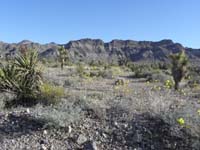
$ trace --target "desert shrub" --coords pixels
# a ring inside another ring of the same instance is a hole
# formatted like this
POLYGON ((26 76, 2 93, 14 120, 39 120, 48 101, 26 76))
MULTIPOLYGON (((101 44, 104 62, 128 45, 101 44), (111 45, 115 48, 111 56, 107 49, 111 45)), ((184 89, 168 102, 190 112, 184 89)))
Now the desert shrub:
POLYGON ((67 79, 64 81, 64 87, 68 87, 76 85, 75 79, 71 78, 67 79))
POLYGON ((84 66, 82 64, 78 64, 76 68, 76 70, 78 74, 78 75, 82 77, 84 74, 84 70, 85 72, 84 66))
POLYGON ((47 83, 43 83, 40 87, 40 93, 41 91, 40 96, 41 102, 48 105, 49 104, 58 104, 56 103, 60 102, 61 99, 64 95, 64 88, 59 86, 57 86, 47 83))
POLYGON ((31 52, 27 52, 15 57, 12 61, 10 61, 5 65, 3 65, 0 69, 0 91, 5 92, 11 93, 16 95, 15 103, 18 104, 26 104, 35 103, 37 98, 37 96, 40 92, 39 88, 41 83, 42 83, 42 75, 40 70, 38 67, 38 53, 35 51, 29 51, 31 52))
POLYGON ((160 62, 158 63, 159 69, 164 70, 166 70, 170 68, 170 64, 165 62, 160 62))
POLYGON ((173 78, 171 76, 163 72, 155 72, 151 73, 147 78, 147 81, 153 82, 158 81, 162 83, 163 83, 167 80, 171 80, 173 78))
POLYGON ((42 64, 47 65, 48 63, 48 62, 47 58, 41 58, 40 61, 42 64))
POLYGON ((119 79, 117 79, 114 83, 113 90, 115 91, 113 92, 120 96, 124 96, 129 95, 132 91, 130 87, 129 86, 129 80, 119 79))
POLYGON ((99 77, 112 79, 113 77, 113 72, 114 71, 110 70, 98 69, 100 70, 90 71, 90 77, 99 77))
POLYGON ((106 63, 102 60, 103 61, 99 60, 91 60, 88 64, 90 65, 88 66, 94 67, 92 66, 101 67, 107 65, 107 63, 106 63))
POLYGON ((80 105, 75 105, 75 101, 77 100, 72 101, 68 100, 64 100, 59 103, 60 104, 54 105, 45 106, 37 104, 35 107, 32 111, 33 116, 46 122, 45 127, 48 128, 66 128, 71 124, 79 121, 83 118, 84 114, 83 113, 80 105))
POLYGON ((113 75, 119 75, 123 74, 122 68, 118 66, 112 66, 111 71, 112 69, 113 75))
POLYGON ((195 66, 194 64, 194 66, 190 65, 189 67, 188 65, 188 69, 190 73, 191 74, 196 75, 200 75, 200 67, 199 66, 195 66))
POLYGON ((152 70, 151 66, 144 64, 139 64, 129 63, 128 68, 133 72, 133 76, 131 77, 138 78, 145 78, 149 76, 150 76, 150 75, 152 71, 152 70))
POLYGON ((105 63, 103 67, 105 69, 103 70, 111 69, 111 65, 107 63, 105 63))
POLYGON ((130 62, 128 58, 122 57, 120 57, 118 61, 119 66, 127 66, 129 63, 130 62))
POLYGON ((181 51, 180 53, 170 55, 172 65, 171 72, 172 70, 172 74, 175 84, 174 86, 175 90, 178 90, 179 86, 179 83, 185 75, 187 70, 188 59, 185 53, 185 51, 181 51))
POLYGON ((145 78, 151 75, 151 71, 149 69, 142 66, 138 67, 136 67, 134 71, 134 77, 137 78, 145 78))
POLYGON ((125 83, 126 82, 122 79, 118 79, 115 81, 115 85, 124 85, 125 83))
POLYGON ((112 79, 113 77, 113 71, 111 70, 101 70, 103 71, 99 71, 99 76, 103 77, 101 78, 105 78, 112 79))
POLYGON ((173 81, 169 80, 166 80, 164 84, 165 87, 169 89, 171 89, 174 85, 173 81))

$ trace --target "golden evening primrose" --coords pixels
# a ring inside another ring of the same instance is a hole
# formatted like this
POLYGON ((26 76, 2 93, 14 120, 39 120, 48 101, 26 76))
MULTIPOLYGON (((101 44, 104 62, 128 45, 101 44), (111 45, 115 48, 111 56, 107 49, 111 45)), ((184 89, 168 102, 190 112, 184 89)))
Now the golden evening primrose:
POLYGON ((183 118, 179 118, 178 120, 177 118, 177 122, 181 125, 184 125, 185 124, 185 120, 183 118))
POLYGON ((198 109, 197 113, 200 115, 200 109, 198 109))

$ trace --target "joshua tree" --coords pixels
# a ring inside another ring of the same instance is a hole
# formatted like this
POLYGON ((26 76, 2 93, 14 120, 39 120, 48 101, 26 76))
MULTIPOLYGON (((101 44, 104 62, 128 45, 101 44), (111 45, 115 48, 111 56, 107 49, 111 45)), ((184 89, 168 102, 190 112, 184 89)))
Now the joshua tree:
POLYGON ((172 75, 175 83, 175 87, 174 85, 175 90, 178 90, 179 86, 179 83, 185 75, 186 73, 187 66, 188 62, 188 59, 186 55, 184 50, 183 50, 179 53, 170 55, 172 65, 171 72, 172 70, 172 75))
POLYGON ((61 64, 61 69, 63 70, 64 65, 68 58, 68 55, 66 49, 65 50, 64 46, 60 46, 62 47, 58 48, 58 54, 59 60, 61 64))

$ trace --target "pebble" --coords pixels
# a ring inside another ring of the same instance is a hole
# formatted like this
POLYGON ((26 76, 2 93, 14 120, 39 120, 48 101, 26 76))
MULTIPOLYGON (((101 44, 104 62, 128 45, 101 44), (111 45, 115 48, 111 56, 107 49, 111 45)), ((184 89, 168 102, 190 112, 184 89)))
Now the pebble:
POLYGON ((72 127, 70 126, 68 126, 68 133, 71 133, 72 131, 72 127))
POLYGON ((44 130, 43 133, 45 135, 49 134, 48 133, 47 130, 44 130))
POLYGON ((87 138, 82 134, 80 134, 77 140, 77 142, 80 146, 81 145, 87 141, 87 138))
POLYGON ((43 144, 41 144, 41 150, 47 150, 47 147, 43 144))
POLYGON ((83 150, 98 150, 96 143, 97 142, 91 141, 89 141, 85 143, 83 150))

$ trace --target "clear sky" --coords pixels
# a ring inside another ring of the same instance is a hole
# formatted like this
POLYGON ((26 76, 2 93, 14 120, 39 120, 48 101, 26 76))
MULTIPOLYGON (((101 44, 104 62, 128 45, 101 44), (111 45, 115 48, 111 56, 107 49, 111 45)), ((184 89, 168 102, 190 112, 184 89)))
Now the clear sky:
POLYGON ((42 43, 54 42, 59 43, 66 43, 70 40, 75 40, 83 38, 99 38, 107 42, 113 39, 121 39, 146 40, 157 41, 163 39, 172 39, 173 41, 182 43, 184 46, 196 48, 200 48, 200 0, 0 0, 0 41, 11 42, 18 42, 24 39, 26 39, 42 43))

